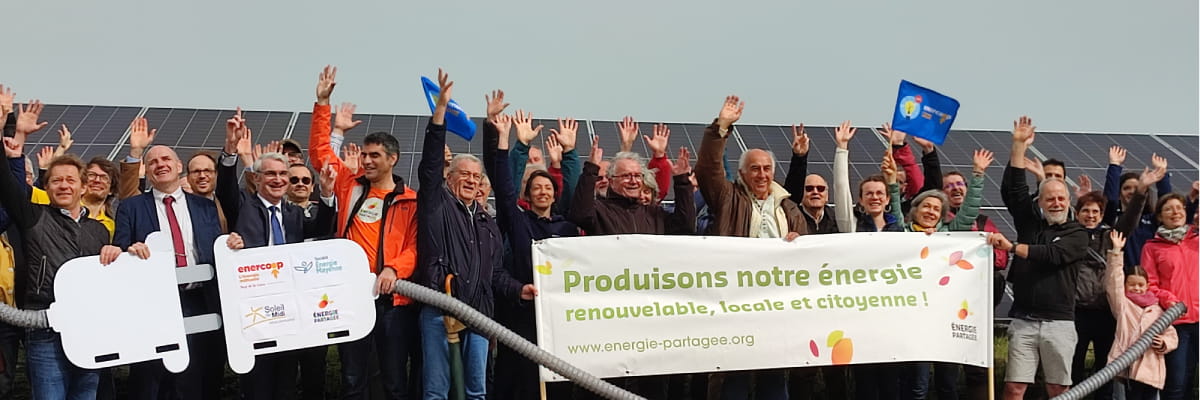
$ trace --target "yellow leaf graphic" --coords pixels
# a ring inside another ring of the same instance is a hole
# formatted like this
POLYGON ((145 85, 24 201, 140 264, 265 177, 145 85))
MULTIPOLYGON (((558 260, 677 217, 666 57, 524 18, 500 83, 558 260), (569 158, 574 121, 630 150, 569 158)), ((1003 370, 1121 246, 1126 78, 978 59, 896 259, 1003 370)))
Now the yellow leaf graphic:
POLYGON ((827 339, 827 347, 834 347, 843 337, 844 333, 840 330, 835 330, 830 333, 827 339))
POLYGON ((552 265, 550 261, 546 261, 546 264, 540 264, 535 267, 538 273, 544 275, 552 275, 552 265))

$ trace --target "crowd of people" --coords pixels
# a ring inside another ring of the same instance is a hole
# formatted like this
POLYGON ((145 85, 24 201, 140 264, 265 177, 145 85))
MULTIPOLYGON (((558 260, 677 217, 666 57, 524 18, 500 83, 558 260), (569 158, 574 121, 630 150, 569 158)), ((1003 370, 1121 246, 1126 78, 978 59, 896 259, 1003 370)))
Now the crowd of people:
MULTIPOLYGON (((792 241, 803 235, 862 232, 985 231, 994 250, 995 302, 1010 284, 1013 297, 1003 394, 1019 400, 1040 373, 1050 395, 1058 395, 1087 375, 1084 359, 1092 351, 1095 371, 1127 349, 1167 307, 1182 301, 1188 312, 1154 340, 1151 350, 1097 393, 1097 398, 1182 399, 1196 388, 1198 339, 1197 182, 1187 194, 1173 193, 1164 157, 1138 172, 1124 173, 1125 149, 1112 147, 1104 187, 1094 191, 1088 179, 1073 191, 1066 180, 1069 164, 1052 159, 1038 161, 1025 155, 1037 136, 1030 118, 1015 120, 1000 194, 1016 226, 1016 237, 1006 238, 980 209, 986 168, 995 161, 988 148, 974 151, 971 171, 943 171, 935 144, 884 125, 878 130, 890 144, 876 173, 858 182, 856 199, 849 178, 849 144, 858 132, 848 120, 835 129, 835 152, 832 176, 807 173, 810 140, 802 125, 793 126, 792 156, 784 182, 775 182, 776 155, 767 149, 748 149, 733 163, 725 155, 726 143, 746 104, 729 95, 705 130, 694 163, 687 147, 669 159, 669 127, 658 124, 644 137, 632 117, 619 123, 620 149, 609 158, 594 137, 585 160, 578 152, 579 123, 566 117, 545 135, 524 110, 509 113, 503 90, 487 94, 481 157, 452 153, 446 143, 446 118, 455 83, 439 70, 440 95, 423 134, 416 191, 394 173, 401 142, 389 132, 369 132, 359 144, 346 135, 359 125, 353 104, 331 105, 337 70, 328 66, 319 74, 307 149, 295 140, 258 145, 240 110, 228 119, 222 152, 198 152, 183 158, 168 146, 153 144, 157 133, 143 117, 130 123, 128 154, 117 163, 100 156, 85 162, 70 153, 71 131, 59 126, 60 145, 39 150, 35 164, 26 155, 25 138, 49 125, 38 120, 44 105, 35 99, 14 110, 13 92, 0 86, 0 114, 5 120, 5 163, 0 163, 0 301, 22 309, 43 310, 53 302, 57 268, 70 259, 97 255, 105 266, 124 254, 148 259, 147 235, 160 231, 171 235, 176 267, 215 263, 211 243, 226 233, 233 250, 342 237, 360 245, 376 278, 376 326, 366 338, 337 345, 342 398, 444 399, 451 389, 451 351, 460 352, 467 399, 528 399, 541 397, 537 365, 434 309, 392 292, 396 280, 409 280, 451 295, 531 341, 536 341, 531 244, 545 238, 619 234, 716 235, 792 241), (650 154, 631 151, 641 135, 650 154), (448 335, 455 335, 461 346, 449 346, 448 335)), ((826 398, 889 399, 959 398, 960 375, 971 399, 988 399, 988 369, 945 363, 908 362, 613 379, 616 384, 651 399, 813 399, 820 381, 826 398)), ((50 329, 23 329, 0 323, 0 398, 12 389, 20 344, 34 399, 114 398, 112 371, 79 369, 65 358, 58 333, 50 329)), ((186 371, 171 374, 158 360, 131 365, 125 391, 130 399, 218 399, 227 360, 219 331, 188 335, 190 363, 186 371)), ((241 399, 324 398, 328 348, 320 347, 259 356, 252 371, 238 378, 241 399)), ((219 311, 214 281, 179 286, 184 317, 219 311)), ((554 400, 594 396, 564 383, 545 388, 554 400)))

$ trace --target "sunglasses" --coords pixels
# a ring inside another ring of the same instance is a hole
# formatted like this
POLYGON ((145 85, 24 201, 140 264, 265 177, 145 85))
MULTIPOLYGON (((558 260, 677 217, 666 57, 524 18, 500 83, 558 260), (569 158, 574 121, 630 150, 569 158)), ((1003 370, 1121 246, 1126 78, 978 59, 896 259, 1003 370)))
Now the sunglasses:
POLYGON ((805 185, 804 188, 805 192, 812 192, 823 193, 825 192, 827 188, 826 186, 816 185, 805 185))
POLYGON ((290 184, 295 184, 302 183, 306 185, 310 185, 312 183, 312 179, 308 177, 298 177, 294 176, 289 179, 290 184))

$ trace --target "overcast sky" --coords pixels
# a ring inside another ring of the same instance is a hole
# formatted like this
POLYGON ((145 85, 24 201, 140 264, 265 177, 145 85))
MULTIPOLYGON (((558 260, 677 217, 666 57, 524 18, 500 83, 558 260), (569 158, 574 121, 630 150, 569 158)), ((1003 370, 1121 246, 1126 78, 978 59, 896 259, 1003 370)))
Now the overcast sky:
POLYGON ((14 87, 20 99, 36 96, 50 103, 310 110, 318 69, 328 63, 340 66, 334 101, 356 101, 361 113, 428 114, 420 89, 419 75, 435 76, 439 65, 452 74, 457 100, 473 114, 482 114, 484 91, 503 87, 514 106, 531 110, 539 117, 569 116, 591 119, 617 119, 629 113, 642 120, 704 123, 715 116, 725 94, 736 93, 748 103, 742 123, 829 125, 848 118, 860 125, 875 125, 890 119, 899 81, 905 78, 956 98, 962 103, 955 129, 1008 129, 1016 115, 1029 114, 1041 130, 1113 132, 1197 133, 1198 97, 1197 1, 851 1, 651 1, 647 0, 569 1, 146 1, 114 0, 106 1, 9 1, 2 7, 8 39, 0 48, 0 82, 14 87))

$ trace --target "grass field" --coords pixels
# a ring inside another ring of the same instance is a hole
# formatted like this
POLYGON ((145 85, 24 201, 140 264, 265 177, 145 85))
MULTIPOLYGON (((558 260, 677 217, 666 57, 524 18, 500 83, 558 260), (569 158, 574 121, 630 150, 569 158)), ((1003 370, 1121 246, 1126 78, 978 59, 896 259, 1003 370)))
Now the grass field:
MULTIPOLYGON (((338 397, 340 389, 340 366, 338 359, 336 346, 330 346, 327 358, 328 364, 325 375, 326 387, 326 398, 334 399, 338 397)), ((994 375, 998 390, 1003 381, 1003 377, 1008 344, 1007 340, 1002 329, 996 328, 995 347, 994 355, 995 359, 994 375)), ((25 373, 25 368, 22 362, 17 369, 18 377, 12 393, 6 398, 16 400, 29 398, 29 388, 25 373)), ((221 392, 222 399, 238 399, 238 375, 227 369, 221 392)), ((125 398, 126 388, 125 384, 128 373, 128 367, 114 368, 113 372, 117 399, 125 398)), ((1036 399, 1045 397, 1042 388, 1031 386, 1026 398, 1036 399)), ((1090 352, 1086 363, 1089 369, 1093 360, 1090 352)), ((824 395, 824 389, 818 386, 817 396, 824 395)), ((936 398, 931 392, 930 398, 936 398)), ((959 393, 966 393, 961 389, 959 393)))

